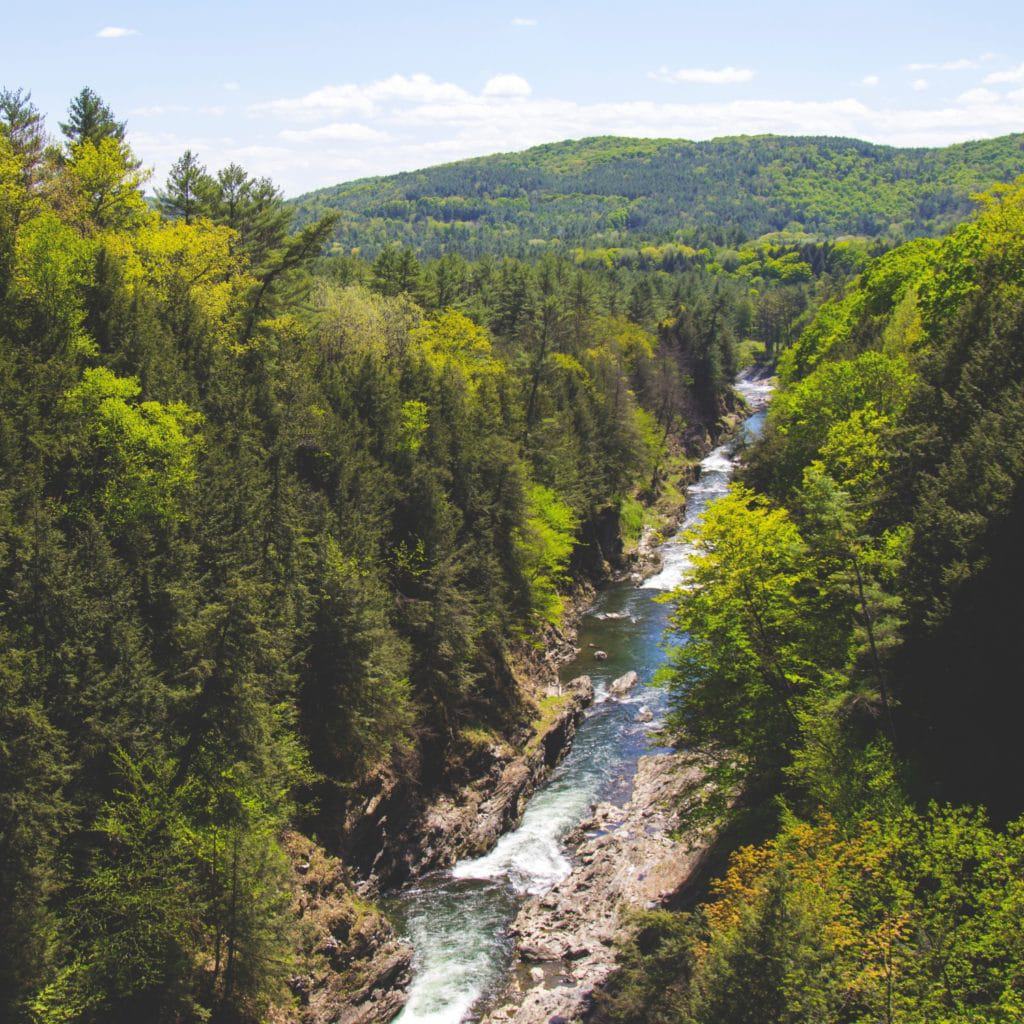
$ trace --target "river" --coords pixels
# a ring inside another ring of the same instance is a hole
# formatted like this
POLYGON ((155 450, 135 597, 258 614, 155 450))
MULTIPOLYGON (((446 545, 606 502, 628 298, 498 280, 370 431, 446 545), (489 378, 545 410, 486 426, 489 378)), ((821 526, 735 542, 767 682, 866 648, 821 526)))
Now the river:
MULTIPOLYGON (((699 478, 687 491, 686 514, 679 534, 662 545, 663 569, 640 586, 619 582, 602 591, 579 628, 580 654, 561 669, 565 680, 587 673, 594 680, 596 697, 578 731, 568 756, 531 798, 520 826, 503 836, 491 852, 482 857, 460 861, 451 870, 428 876, 398 893, 388 906, 400 931, 414 946, 413 976, 408 1002, 394 1024, 450 1024, 479 1019, 504 983, 513 951, 507 929, 525 895, 544 892, 569 873, 571 866, 562 844, 563 837, 586 817, 592 804, 599 801, 625 802, 629 796, 638 760, 654 750, 649 734, 659 726, 666 699, 664 691, 647 685, 664 660, 663 641, 670 608, 655 599, 680 583, 690 555, 682 534, 698 521, 707 504, 726 491, 735 466, 735 441, 716 448, 703 461, 699 478), (622 702, 605 700, 608 683, 629 670, 636 670, 642 683, 622 702), (644 724, 637 719, 643 705, 652 710, 653 720, 644 724), (597 662, 593 649, 606 650, 609 659, 597 662)), ((740 436, 748 440, 760 432, 769 395, 769 384, 741 376, 736 387, 755 411, 744 423, 740 436)))

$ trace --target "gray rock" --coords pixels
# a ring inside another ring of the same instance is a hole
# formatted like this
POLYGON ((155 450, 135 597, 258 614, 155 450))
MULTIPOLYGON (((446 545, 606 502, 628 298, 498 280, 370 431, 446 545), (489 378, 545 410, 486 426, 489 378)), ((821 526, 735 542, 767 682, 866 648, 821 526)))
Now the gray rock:
POLYGON ((609 685, 609 695, 619 697, 627 695, 638 682, 638 674, 634 671, 630 671, 616 679, 609 685))

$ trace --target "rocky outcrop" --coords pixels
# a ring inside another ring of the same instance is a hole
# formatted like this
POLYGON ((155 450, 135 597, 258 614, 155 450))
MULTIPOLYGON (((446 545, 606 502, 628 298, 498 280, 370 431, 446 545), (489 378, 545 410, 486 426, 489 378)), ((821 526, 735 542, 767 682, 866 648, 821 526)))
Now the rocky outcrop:
POLYGON ((300 1006, 280 1010, 272 1019, 280 1024, 387 1024, 405 1004, 407 987, 411 979, 412 947, 398 938, 391 924, 379 910, 359 897, 342 862, 328 854, 314 842, 296 833, 287 833, 283 844, 291 860, 294 880, 293 911, 298 921, 299 963, 289 985, 300 1006))
POLYGON ((351 846, 378 851, 359 883, 360 891, 368 895, 435 869, 451 866, 461 857, 486 853, 503 833, 514 827, 522 817, 527 799, 567 752, 587 706, 593 701, 593 686, 588 676, 581 676, 564 685, 552 680, 537 697, 539 713, 532 732, 518 750, 506 742, 491 739, 478 743, 463 765, 464 782, 454 784, 428 802, 416 803, 407 786, 382 780, 378 791, 370 795, 355 815, 351 846))
POLYGON ((560 1018, 571 1022, 587 1012, 593 991, 604 983, 615 968, 615 950, 629 927, 628 910, 666 906, 699 868, 710 847, 709 838, 694 834, 678 836, 687 792, 702 784, 703 773, 698 763, 679 754, 648 755, 641 760, 630 801, 624 808, 609 804, 596 806, 592 817, 569 838, 575 866, 570 875, 544 895, 530 898, 522 907, 511 929, 516 945, 513 977, 502 999, 486 1019, 493 1024, 544 1024, 560 1018))

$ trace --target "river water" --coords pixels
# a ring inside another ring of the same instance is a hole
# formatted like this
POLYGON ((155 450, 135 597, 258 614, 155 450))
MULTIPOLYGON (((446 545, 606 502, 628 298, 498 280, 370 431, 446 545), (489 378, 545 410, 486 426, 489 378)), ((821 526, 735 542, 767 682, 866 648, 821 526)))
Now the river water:
MULTIPOLYGON (((407 1004, 394 1024, 452 1024, 479 1019, 501 987, 511 962, 512 944, 507 931, 525 895, 543 893, 571 871, 562 838, 588 816, 592 804, 602 800, 623 803, 628 799, 639 758, 655 750, 649 734, 659 726, 666 702, 664 691, 647 685, 664 660, 663 641, 670 609, 655 598, 679 585, 688 564, 689 550, 681 535, 698 521, 707 504, 726 491, 735 466, 735 442, 716 448, 702 463, 700 478, 687 491, 686 514, 679 534, 663 544, 664 568, 639 587, 619 582, 603 590, 579 628, 580 654, 561 669, 564 680, 586 673, 595 681, 596 699, 580 726, 568 756, 531 798, 520 826, 503 836, 487 856, 459 861, 453 869, 425 877, 397 894, 389 904, 398 930, 414 944, 413 979, 407 1004), (609 683, 629 670, 637 670, 641 681, 627 701, 605 700, 609 683), (642 724, 637 717, 644 705, 653 712, 653 720, 642 724), (596 661, 594 649, 607 651, 608 661, 596 661)), ((759 434, 769 394, 768 383, 741 377, 735 386, 756 412, 744 422, 741 436, 745 441, 759 434)))

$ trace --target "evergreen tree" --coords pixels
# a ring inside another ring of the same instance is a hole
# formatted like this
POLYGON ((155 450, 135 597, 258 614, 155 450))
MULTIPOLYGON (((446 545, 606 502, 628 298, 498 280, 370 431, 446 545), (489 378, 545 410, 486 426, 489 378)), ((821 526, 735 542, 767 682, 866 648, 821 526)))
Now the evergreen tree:
POLYGON ((68 112, 68 120, 59 124, 70 148, 85 142, 89 142, 96 146, 106 139, 111 139, 118 143, 124 142, 125 130, 125 122, 117 121, 111 109, 91 88, 85 87, 71 102, 68 112))
POLYGON ((183 219, 186 224, 191 224, 196 217, 205 214, 210 207, 214 182, 191 150, 187 151, 171 166, 165 188, 157 191, 158 202, 163 213, 171 219, 183 219))

